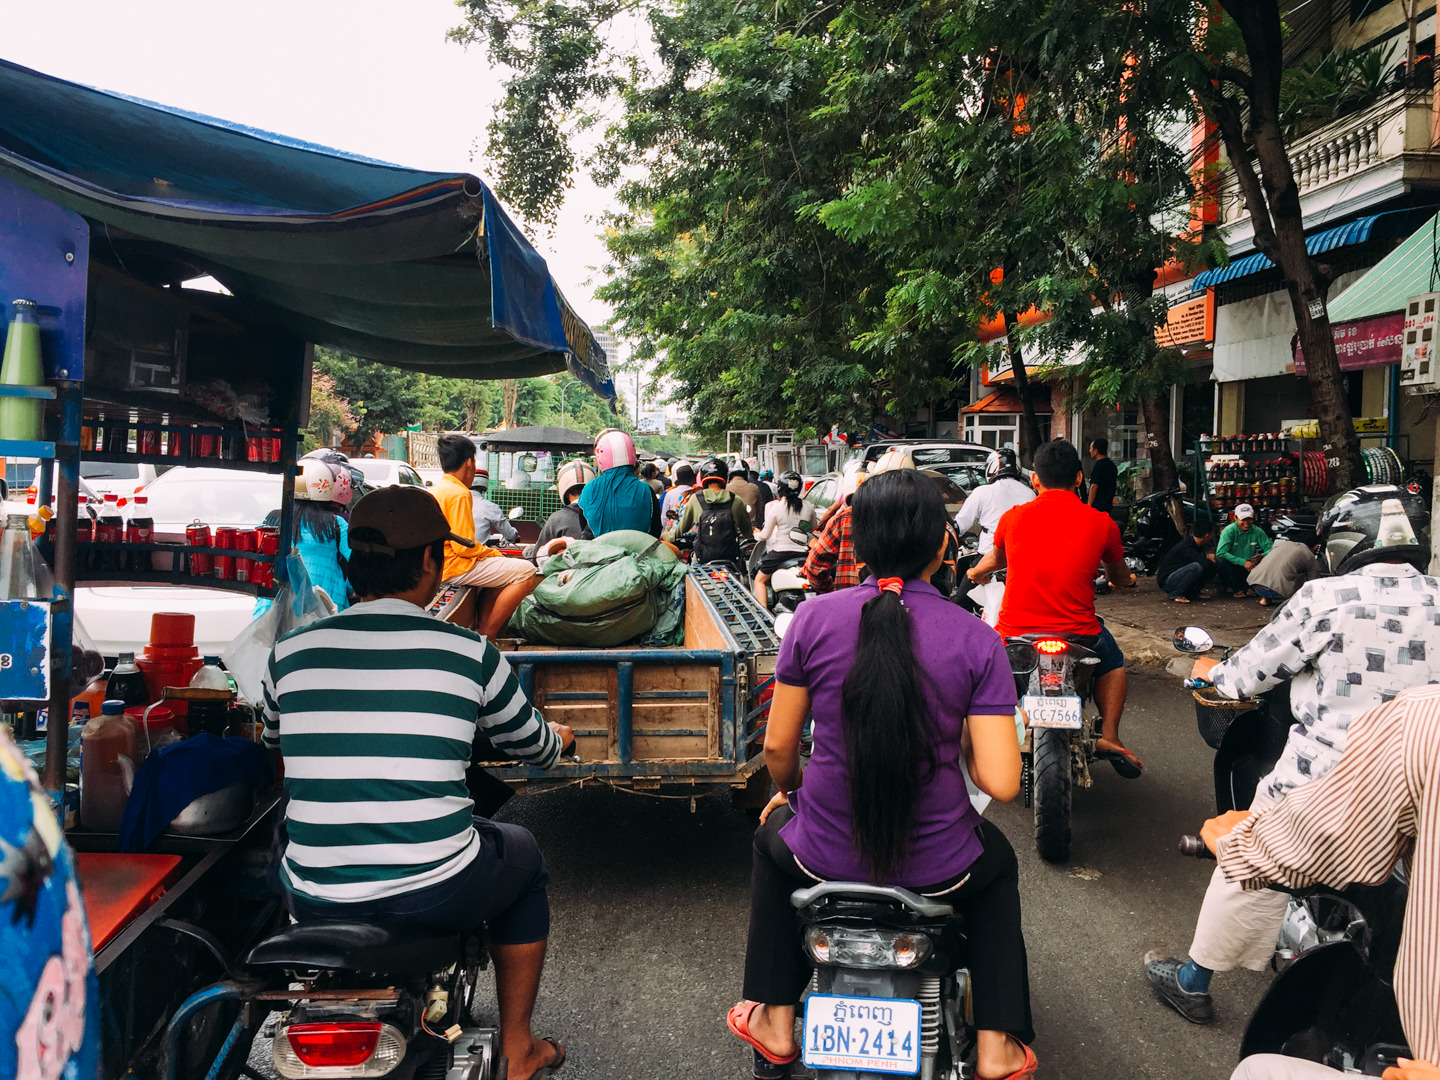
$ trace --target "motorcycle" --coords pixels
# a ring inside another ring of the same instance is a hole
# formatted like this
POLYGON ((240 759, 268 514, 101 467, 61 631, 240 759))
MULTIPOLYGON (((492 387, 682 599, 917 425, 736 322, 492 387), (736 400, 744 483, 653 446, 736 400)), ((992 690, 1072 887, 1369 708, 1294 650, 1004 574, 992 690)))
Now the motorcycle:
POLYGON ((1022 790, 1026 807, 1032 807, 1037 854, 1048 862, 1062 862, 1070 855, 1072 794, 1075 787, 1091 788, 1090 764, 1097 760, 1109 760, 1119 755, 1097 749, 1096 742, 1102 731, 1099 711, 1091 707, 1094 670, 1101 660, 1091 647, 1094 639, 1075 635, 1036 633, 1007 638, 1006 644, 1021 693, 1020 708, 1026 719, 1026 734, 1022 747, 1022 790), (1023 668, 1029 669, 1023 688, 1019 686, 1019 677, 1023 668))
MULTIPOLYGON (((1321 885, 1302 889, 1280 889, 1291 896, 1286 929, 1296 911, 1315 921, 1253 1011, 1241 1041, 1240 1059, 1259 1054, 1277 1054, 1313 1061, 1343 1073, 1380 1076, 1400 1058, 1412 1058, 1400 1020, 1393 987, 1393 974, 1408 894, 1408 881, 1402 865, 1398 864, 1387 881, 1375 886, 1350 885, 1338 891, 1321 885)), ((1180 854, 1213 860, 1214 856, 1197 835, 1181 837, 1180 854)))
POLYGON ((793 893, 804 950, 816 966, 804 1008, 801 1061, 819 1077, 847 1080, 898 1074, 917 1075, 923 1080, 966 1080, 974 1076, 976 1040, 969 975, 966 966, 967 937, 964 924, 951 907, 898 887, 836 881, 821 883, 793 893))
MULTIPOLYGON (((1116 504, 1110 513, 1122 530, 1126 563, 1134 573, 1154 574, 1163 555, 1181 539, 1170 513, 1169 503, 1172 498, 1183 498, 1183 493, 1177 489, 1152 493, 1132 502, 1116 504)), ((1197 518, 1194 500, 1184 499, 1182 504, 1185 521, 1192 524, 1197 518)))
POLYGON ((280 1010, 270 1050, 274 1072, 286 1080, 308 1077, 425 1080, 503 1080, 498 1028, 480 1025, 475 1008, 478 979, 488 962, 482 933, 455 934, 375 922, 300 922, 272 935, 251 949, 240 972, 187 998, 170 1021, 166 1035, 165 1080, 188 1073, 182 1041, 200 1012, 224 1002, 235 1015, 234 1024, 207 1076, 237 1076, 254 1039, 274 1008, 280 1010))
MULTIPOLYGON (((802 572, 807 552, 796 552, 773 571, 767 583, 767 608, 774 617, 787 612, 793 614, 800 604, 814 594, 812 585, 802 572)), ((762 559, 766 553, 766 544, 758 541, 748 555, 747 568, 750 580, 754 582, 762 559)), ((794 530, 791 538, 809 543, 811 538, 809 531, 794 530)))

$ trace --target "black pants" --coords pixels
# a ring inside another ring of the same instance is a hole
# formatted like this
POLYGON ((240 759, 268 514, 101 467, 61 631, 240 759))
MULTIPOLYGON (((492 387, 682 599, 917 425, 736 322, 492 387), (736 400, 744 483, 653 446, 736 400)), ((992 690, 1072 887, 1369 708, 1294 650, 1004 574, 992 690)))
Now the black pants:
POLYGON ((1250 572, 1242 565, 1234 563, 1226 559, 1216 559, 1216 566, 1220 582, 1225 589, 1232 592, 1248 590, 1248 576, 1250 572))
MULTIPOLYGON (((967 965, 973 981, 975 1022, 979 1029, 1007 1031, 1028 1044, 1033 1038, 1026 951, 1022 932, 1017 860, 1009 841, 995 824, 984 820, 978 830, 985 849, 963 874, 948 881, 911 890, 924 894, 945 893, 936 898, 951 905, 965 919, 968 938, 967 965)), ((794 813, 782 806, 757 831, 754 837, 750 920, 743 989, 745 999, 778 1005, 796 1005, 811 976, 812 965, 801 947, 798 917, 789 900, 792 891, 815 884, 815 879, 802 871, 778 830, 794 813)))

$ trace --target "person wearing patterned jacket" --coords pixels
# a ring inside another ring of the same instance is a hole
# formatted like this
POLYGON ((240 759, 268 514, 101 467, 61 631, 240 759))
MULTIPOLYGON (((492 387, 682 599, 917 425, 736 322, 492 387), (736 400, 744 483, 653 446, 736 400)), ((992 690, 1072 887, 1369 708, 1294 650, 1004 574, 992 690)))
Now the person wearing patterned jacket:
POLYGON ((574 734, 566 727, 546 722, 526 697, 513 670, 492 643, 472 631, 438 621, 424 609, 440 584, 446 543, 474 543, 453 533, 436 500, 423 488, 396 486, 373 492, 358 505, 351 519, 348 578, 360 601, 338 615, 306 625, 275 644, 264 681, 264 743, 284 756, 288 839, 279 871, 289 908, 298 921, 346 919, 404 921, 456 933, 486 924, 500 1003, 501 1043, 512 1080, 555 1069, 565 1057, 561 1045, 532 1036, 529 1017, 538 992, 549 928, 546 864, 529 831, 476 816, 465 778, 478 742, 543 769, 554 765, 574 734))
MULTIPOLYGON (((1259 781, 1250 809, 1255 813, 1284 799, 1287 793, 1326 774, 1341 759, 1352 720, 1410 688, 1440 683, 1440 581, 1420 572, 1429 560, 1428 515, 1421 500, 1392 487, 1367 487, 1340 495, 1319 521, 1320 541, 1334 576, 1307 582, 1279 611, 1270 625, 1223 663, 1201 656, 1194 665, 1193 676, 1210 680, 1221 695, 1234 699, 1253 697, 1290 681, 1290 708, 1295 721, 1273 770, 1259 781)), ((1269 964, 1288 899, 1281 891, 1244 891, 1216 869, 1202 905, 1188 961, 1147 958, 1145 974, 1160 998, 1194 1023, 1212 1023, 1214 1016, 1209 986, 1211 973, 1241 967, 1259 971, 1269 964)))

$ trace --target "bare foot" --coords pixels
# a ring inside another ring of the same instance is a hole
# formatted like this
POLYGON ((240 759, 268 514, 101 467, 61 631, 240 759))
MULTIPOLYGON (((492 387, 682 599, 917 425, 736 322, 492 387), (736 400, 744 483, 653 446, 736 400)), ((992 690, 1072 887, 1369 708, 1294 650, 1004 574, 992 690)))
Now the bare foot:
POLYGON ((1173 602, 1181 604, 1187 604, 1192 603, 1190 599, 1183 596, 1173 598, 1173 602))
POLYGON ((751 1012, 749 1020, 749 1031, 774 1057, 784 1058, 792 1055, 798 1050, 794 1035, 794 1011, 775 1009, 762 1003, 751 1012), (778 1017, 777 1013, 785 1014, 778 1017))
POLYGON ((549 1066, 557 1068, 563 1063, 566 1051, 563 1046, 551 1040, 536 1037, 532 1039, 530 1051, 522 1060, 513 1055, 508 1056, 508 1080, 527 1080, 542 1068, 549 1066))

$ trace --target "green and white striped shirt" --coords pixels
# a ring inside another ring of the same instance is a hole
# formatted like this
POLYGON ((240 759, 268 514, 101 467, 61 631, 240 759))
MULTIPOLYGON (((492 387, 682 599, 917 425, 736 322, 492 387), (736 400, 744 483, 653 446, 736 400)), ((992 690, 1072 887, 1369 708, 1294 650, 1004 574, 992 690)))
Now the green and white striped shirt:
POLYGON ((477 841, 472 822, 473 804, 464 781, 477 725, 507 755, 544 768, 556 763, 561 741, 526 698, 509 664, 492 644, 471 631, 440 622, 412 603, 392 598, 356 604, 344 612, 302 628, 282 638, 272 651, 264 684, 266 746, 280 749, 284 758, 289 839, 282 870, 287 886, 307 900, 342 904, 378 900, 433 886, 459 873, 476 857, 477 841))

